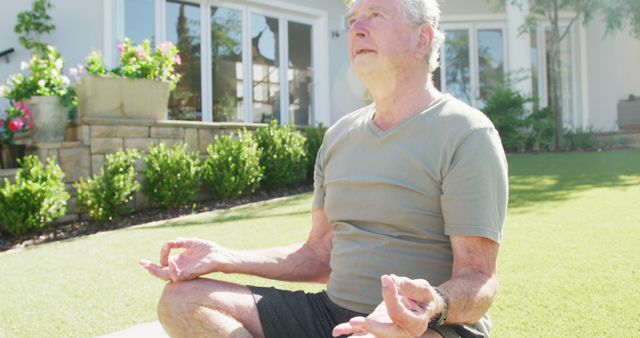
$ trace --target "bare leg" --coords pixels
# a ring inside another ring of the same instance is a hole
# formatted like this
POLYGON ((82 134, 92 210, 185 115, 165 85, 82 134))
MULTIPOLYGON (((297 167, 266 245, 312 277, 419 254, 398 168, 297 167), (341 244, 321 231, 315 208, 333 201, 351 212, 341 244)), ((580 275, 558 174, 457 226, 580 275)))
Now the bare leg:
POLYGON ((253 337, 260 338, 264 337, 253 295, 247 287, 230 283, 208 279, 197 279, 192 281, 177 283, 168 283, 159 302, 158 309, 159 320, 169 335, 173 337, 229 337, 238 338, 253 337))

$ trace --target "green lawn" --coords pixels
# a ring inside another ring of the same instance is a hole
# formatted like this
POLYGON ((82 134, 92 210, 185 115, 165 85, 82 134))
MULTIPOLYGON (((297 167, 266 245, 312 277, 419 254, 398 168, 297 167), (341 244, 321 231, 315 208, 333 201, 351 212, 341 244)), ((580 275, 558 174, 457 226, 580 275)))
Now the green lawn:
MULTIPOLYGON (((640 149, 614 152, 529 155, 513 155, 509 157, 511 182, 511 204, 499 261, 500 293, 491 310, 495 337, 640 336, 640 305, 637 293, 640 277, 640 149)), ((42 245, 26 250, 0 253, 0 337, 85 337, 103 334, 155 319, 155 304, 163 286, 162 282, 151 277, 137 265, 138 258, 156 259, 164 240, 180 236, 194 236, 211 239, 229 247, 252 248, 286 244, 303 240, 309 228, 310 194, 286 199, 227 211, 195 215, 169 222, 113 231, 67 241, 42 245)), ((242 283, 319 290, 319 285, 280 283, 244 276, 219 275, 215 277, 242 283)))

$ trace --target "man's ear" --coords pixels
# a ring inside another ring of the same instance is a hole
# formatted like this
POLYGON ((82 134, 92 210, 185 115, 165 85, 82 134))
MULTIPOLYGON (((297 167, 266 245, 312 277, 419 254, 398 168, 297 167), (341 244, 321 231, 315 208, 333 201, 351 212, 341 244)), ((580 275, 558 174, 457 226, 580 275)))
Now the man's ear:
POLYGON ((425 23, 419 26, 419 36, 417 46, 415 54, 416 57, 421 59, 425 58, 431 46, 433 39, 434 33, 433 29, 431 25, 425 23))

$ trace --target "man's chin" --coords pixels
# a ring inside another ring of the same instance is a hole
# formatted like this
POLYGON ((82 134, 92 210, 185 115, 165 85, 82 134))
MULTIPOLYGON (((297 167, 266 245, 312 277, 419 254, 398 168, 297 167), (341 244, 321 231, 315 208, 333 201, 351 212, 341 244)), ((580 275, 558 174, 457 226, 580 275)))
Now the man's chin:
POLYGON ((368 78, 375 75, 379 70, 379 69, 374 62, 365 62, 365 60, 359 60, 357 59, 352 62, 352 71, 359 79, 368 78))

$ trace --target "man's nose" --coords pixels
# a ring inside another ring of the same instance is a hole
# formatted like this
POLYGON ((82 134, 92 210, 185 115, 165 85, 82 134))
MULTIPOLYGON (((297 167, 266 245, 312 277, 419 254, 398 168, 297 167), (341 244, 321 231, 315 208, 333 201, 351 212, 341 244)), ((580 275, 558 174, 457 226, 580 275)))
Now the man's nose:
POLYGON ((359 18, 354 20, 351 24, 349 29, 349 33, 352 37, 356 37, 361 38, 366 37, 368 34, 368 30, 366 26, 365 20, 361 19, 363 18, 359 18))

